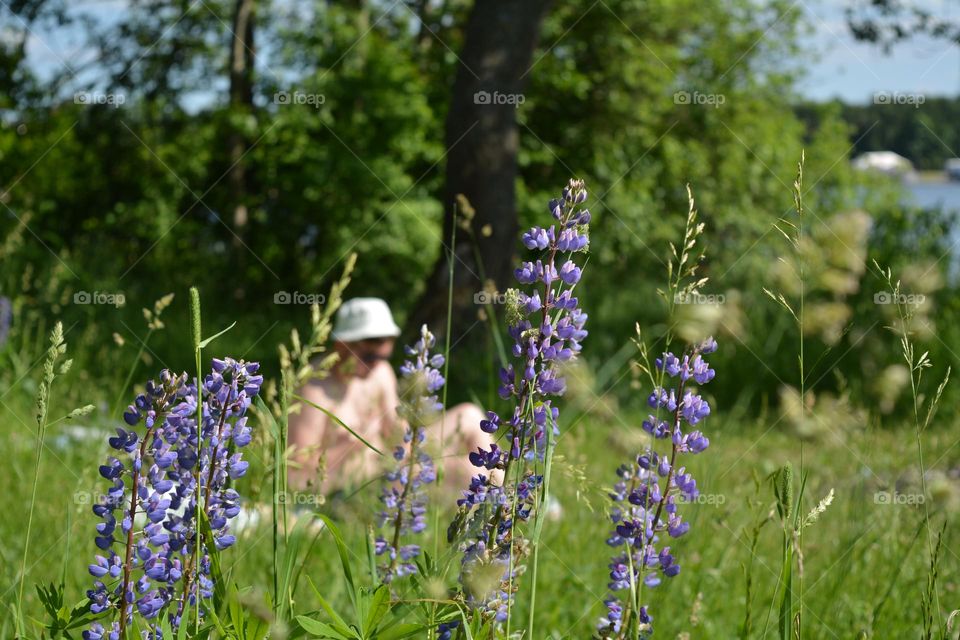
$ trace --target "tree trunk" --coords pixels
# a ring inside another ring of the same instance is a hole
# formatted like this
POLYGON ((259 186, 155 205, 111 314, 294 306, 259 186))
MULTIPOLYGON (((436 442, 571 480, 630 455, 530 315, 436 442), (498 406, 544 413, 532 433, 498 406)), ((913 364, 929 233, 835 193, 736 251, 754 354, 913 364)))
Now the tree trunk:
MULTIPOLYGON (((232 24, 232 33, 229 58, 230 96, 230 108, 234 116, 251 113, 253 108, 253 89, 255 0, 236 0, 232 24)), ((233 223, 236 244, 240 244, 248 220, 247 197, 247 172, 243 159, 248 143, 243 132, 233 125, 229 139, 229 154, 230 166, 228 179, 234 204, 233 223)))
POLYGON ((475 324, 481 306, 475 304, 475 294, 483 290, 482 276, 492 280, 499 292, 510 282, 518 229, 515 192, 518 147, 517 104, 523 100, 522 94, 537 44, 540 27, 551 0, 476 0, 466 26, 464 49, 460 57, 446 124, 447 161, 444 206, 443 251, 429 276, 424 294, 411 319, 411 326, 416 327, 426 321, 437 334, 444 333, 449 282, 448 247, 455 222, 454 213, 458 194, 465 196, 475 212, 469 233, 461 227, 457 229, 454 266, 454 311, 452 319, 452 341, 456 341, 475 324))

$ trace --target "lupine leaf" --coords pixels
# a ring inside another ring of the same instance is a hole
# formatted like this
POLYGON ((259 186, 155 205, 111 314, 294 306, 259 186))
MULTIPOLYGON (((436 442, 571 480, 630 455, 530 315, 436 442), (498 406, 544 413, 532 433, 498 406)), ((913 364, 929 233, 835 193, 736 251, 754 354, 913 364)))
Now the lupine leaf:
POLYGON ((380 622, 390 610, 390 592, 387 586, 381 584, 373 593, 369 600, 369 608, 363 619, 362 633, 364 637, 369 637, 370 632, 376 629, 380 622))
POLYGON ((423 632, 429 628, 426 626, 414 623, 402 623, 385 631, 378 633, 376 637, 379 640, 400 640, 404 638, 408 638, 423 632))
POLYGON ((337 640, 350 640, 351 636, 339 632, 338 630, 327 624, 304 616, 297 616, 296 620, 301 626, 305 630, 309 633, 322 638, 329 638, 337 640))

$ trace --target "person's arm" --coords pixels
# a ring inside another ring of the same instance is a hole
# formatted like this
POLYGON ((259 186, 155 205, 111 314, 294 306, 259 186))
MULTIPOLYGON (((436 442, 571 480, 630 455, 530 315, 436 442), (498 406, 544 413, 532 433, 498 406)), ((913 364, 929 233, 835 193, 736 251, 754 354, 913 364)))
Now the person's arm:
MULTIPOLYGON (((288 474, 289 483, 292 489, 304 490, 309 487, 316 491, 320 490, 319 466, 329 419, 324 413, 301 401, 297 401, 300 406, 298 411, 290 415, 288 421, 288 445, 294 447, 288 474)), ((323 407, 326 398, 317 384, 308 384, 298 391, 299 395, 323 407)))

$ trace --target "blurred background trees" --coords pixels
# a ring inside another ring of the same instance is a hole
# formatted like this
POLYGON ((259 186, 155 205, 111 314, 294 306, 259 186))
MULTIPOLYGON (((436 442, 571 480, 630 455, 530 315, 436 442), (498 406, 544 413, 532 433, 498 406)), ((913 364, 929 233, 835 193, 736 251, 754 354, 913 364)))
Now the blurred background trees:
MULTIPOLYGON (((62 317, 96 373, 107 378, 146 332, 140 310, 170 291, 182 297, 191 283, 202 288, 211 325, 241 321, 228 338, 238 356, 272 360, 276 342, 310 317, 306 307, 274 303, 278 292, 323 293, 352 250, 361 253, 349 294, 386 297, 409 330, 425 319, 441 334, 446 322, 448 250, 458 194, 467 198, 457 209, 473 215, 458 232, 455 254, 454 392, 488 398, 492 389, 471 386, 497 364, 492 317, 503 310, 474 303, 477 292, 509 286, 520 226, 541 219, 546 203, 572 175, 586 179, 591 191, 594 242, 581 293, 592 316, 588 371, 580 376, 594 393, 626 391, 635 321, 654 334, 663 331, 664 309, 655 292, 663 284, 669 246, 683 230, 690 182, 707 229, 706 292, 723 296, 721 305, 685 305, 680 311, 689 331, 728 334, 716 366, 726 372, 714 392, 736 398, 743 407, 777 403, 797 381, 778 378, 795 367, 792 351, 781 348, 791 324, 762 289, 793 291, 790 250, 773 225, 793 212, 792 186, 801 150, 806 149, 804 198, 810 240, 802 248, 815 315, 806 338, 813 366, 807 386, 833 402, 847 397, 880 415, 897 409, 898 369, 884 329, 886 308, 873 303, 882 286, 871 269, 872 259, 894 268, 925 294, 923 335, 937 363, 953 363, 957 333, 955 283, 948 272, 952 218, 901 207, 894 185, 856 175, 847 167, 852 141, 881 135, 885 146, 912 145, 919 122, 888 109, 884 126, 869 129, 874 114, 833 104, 802 104, 795 87, 803 68, 803 14, 785 0, 602 0, 591 5, 563 0, 431 1, 133 0, 105 17, 97 3, 27 0, 0 7, 5 31, 0 43, 0 238, 5 238, 0 294, 12 298, 21 339, 44 335, 43 318, 62 317), (25 63, 24 45, 41 25, 53 26, 77 41, 78 56, 59 60, 42 76, 25 63), (123 292, 123 307, 73 304, 74 293, 123 292)), ((185 313, 169 313, 170 330, 156 335, 143 359, 183 368, 185 313)), ((26 366, 10 342, 0 351, 16 371, 26 366)), ((935 126, 950 125, 954 105, 945 104, 935 126)))

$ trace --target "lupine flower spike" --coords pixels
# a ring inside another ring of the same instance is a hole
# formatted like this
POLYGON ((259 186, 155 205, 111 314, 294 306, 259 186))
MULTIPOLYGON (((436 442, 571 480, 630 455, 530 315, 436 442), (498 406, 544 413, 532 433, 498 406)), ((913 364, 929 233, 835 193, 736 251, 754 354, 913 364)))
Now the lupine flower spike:
MULTIPOLYGON (((240 513, 240 496, 230 483, 245 474, 247 466, 239 450, 252 440, 245 413, 262 384, 263 376, 255 375, 260 365, 229 359, 212 361, 212 372, 204 378, 198 399, 197 385, 189 382, 186 374, 176 375, 162 370, 158 383, 152 380, 123 415, 128 428, 118 427, 108 442, 114 452, 98 471, 112 485, 92 509, 101 521, 96 527, 95 544, 102 552, 89 567, 95 585, 87 592, 91 611, 117 618, 106 625, 101 620, 82 633, 85 640, 122 638, 137 614, 148 622, 165 613, 173 628, 177 628, 186 605, 195 606, 213 593, 208 542, 198 539, 197 504, 197 482, 215 547, 221 551, 236 542, 228 522, 240 513), (198 431, 196 420, 197 401, 202 402, 202 425, 198 431), (193 566, 193 551, 199 544, 197 566, 193 566)), ((159 625, 151 625, 149 638, 161 638, 159 625)))
POLYGON ((524 246, 538 254, 530 261, 523 262, 514 274, 524 289, 507 291, 507 324, 513 343, 514 362, 501 370, 499 396, 513 402, 514 410, 504 416, 491 411, 479 426, 483 431, 496 435, 499 444, 470 453, 470 462, 482 471, 474 476, 459 502, 460 510, 447 535, 458 542, 463 553, 461 579, 467 600, 484 615, 500 622, 506 621, 521 567, 517 566, 529 548, 520 528, 535 512, 543 478, 541 470, 550 437, 556 437, 558 412, 551 399, 564 393, 565 383, 559 369, 562 364, 576 358, 587 333, 584 327, 588 316, 580 310, 575 292, 583 268, 574 260, 588 249, 589 211, 581 207, 588 196, 582 181, 572 179, 559 198, 551 201, 548 208, 555 222, 548 227, 533 227, 522 236, 524 246))
POLYGON ((375 540, 375 554, 386 559, 378 568, 383 583, 417 572, 415 560, 421 551, 418 544, 402 544, 403 534, 420 534, 426 527, 427 496, 424 487, 436 480, 435 464, 423 447, 426 435, 425 428, 442 408, 437 393, 446 382, 438 369, 445 363, 442 355, 429 353, 435 344, 435 338, 425 324, 421 330, 421 338, 412 346, 405 347, 408 358, 399 369, 406 386, 404 397, 412 399, 401 401, 398 414, 407 423, 402 445, 397 446, 392 454, 397 464, 384 474, 382 491, 380 499, 384 508, 379 515, 379 527, 384 530, 375 540))
POLYGON ((618 480, 610 494, 613 505, 611 517, 614 527, 606 543, 617 550, 610 563, 610 597, 606 600, 607 614, 599 621, 597 638, 621 640, 652 635, 653 618, 641 600, 642 586, 655 587, 664 578, 673 578, 681 572, 667 539, 680 537, 689 531, 689 523, 683 520, 678 506, 696 500, 699 494, 695 480, 679 462, 683 455, 700 453, 709 446, 709 441, 699 429, 691 429, 710 414, 709 404, 690 387, 711 382, 716 373, 702 357, 715 351, 718 344, 711 338, 693 347, 680 358, 669 352, 656 360, 656 368, 673 382, 668 389, 657 386, 648 398, 648 404, 656 413, 643 422, 643 428, 656 439, 671 440, 670 454, 658 454, 652 447, 645 450, 631 464, 621 466, 617 471, 618 480), (617 594, 627 590, 633 597, 622 601, 617 594))

